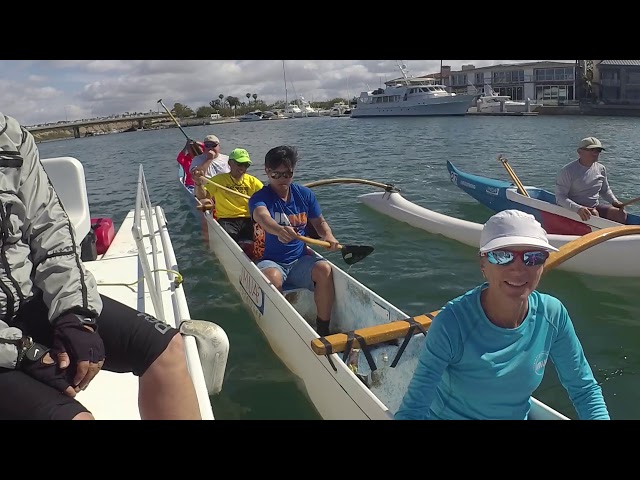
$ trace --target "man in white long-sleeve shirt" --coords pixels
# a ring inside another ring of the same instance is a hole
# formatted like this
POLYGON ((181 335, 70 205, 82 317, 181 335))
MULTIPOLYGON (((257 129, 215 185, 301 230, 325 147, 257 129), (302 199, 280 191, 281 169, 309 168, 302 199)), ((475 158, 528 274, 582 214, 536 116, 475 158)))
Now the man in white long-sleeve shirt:
POLYGON ((555 191, 556 203, 577 213, 585 222, 593 215, 598 216, 624 224, 627 218, 623 203, 616 198, 611 189, 608 182, 605 166, 598 162, 600 152, 604 150, 601 142, 596 137, 586 137, 580 141, 577 151, 580 158, 563 167, 557 175, 555 191), (599 201, 600 196, 612 205, 601 205, 599 201))

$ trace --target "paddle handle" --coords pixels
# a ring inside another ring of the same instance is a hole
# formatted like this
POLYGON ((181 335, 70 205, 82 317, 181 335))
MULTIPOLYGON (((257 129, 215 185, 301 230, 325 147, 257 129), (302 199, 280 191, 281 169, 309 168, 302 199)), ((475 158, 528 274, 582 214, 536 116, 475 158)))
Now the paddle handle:
POLYGON ((640 201, 640 196, 633 199, 623 203, 622 206, 623 208, 627 206, 637 202, 640 201))
POLYGON ((160 103, 165 110, 176 124, 181 131, 187 139, 188 140, 193 141, 185 132, 180 124, 170 111, 164 104, 161 98, 157 103, 160 103))
POLYGON ((502 154, 498 155, 498 160, 500 160, 507 171, 511 177, 518 189, 523 196, 530 197, 530 196, 524 187, 517 175, 508 162, 508 161, 502 154))
MULTIPOLYGON (((311 238, 299 235, 297 235, 297 238, 305 243, 323 246, 330 249, 331 245, 329 242, 311 238)), ((344 248, 340 244, 338 247, 340 249, 344 248)))

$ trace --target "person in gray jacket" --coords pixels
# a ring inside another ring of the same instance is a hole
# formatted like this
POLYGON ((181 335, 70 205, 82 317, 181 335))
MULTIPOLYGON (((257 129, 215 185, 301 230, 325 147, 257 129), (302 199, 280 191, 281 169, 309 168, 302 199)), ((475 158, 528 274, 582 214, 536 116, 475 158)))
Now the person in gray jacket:
POLYGON ((605 150, 600 140, 594 137, 586 137, 580 141, 577 150, 579 158, 563 166, 557 175, 555 189, 556 203, 578 214, 583 221, 587 221, 592 216, 597 216, 625 224, 627 220, 624 204, 617 199, 609 185, 606 168, 599 160, 600 153, 605 150), (600 203, 600 197, 609 202, 610 205, 600 203))
POLYGON ((71 223, 42 165, 33 136, 13 118, 0 113, 0 419, 94 419, 93 415, 73 397, 86 388, 102 368, 117 372, 131 372, 139 377, 139 410, 142 419, 200 419, 197 397, 187 367, 182 338, 178 331, 157 319, 99 294, 94 277, 84 267, 80 257, 80 242, 75 236, 71 223))

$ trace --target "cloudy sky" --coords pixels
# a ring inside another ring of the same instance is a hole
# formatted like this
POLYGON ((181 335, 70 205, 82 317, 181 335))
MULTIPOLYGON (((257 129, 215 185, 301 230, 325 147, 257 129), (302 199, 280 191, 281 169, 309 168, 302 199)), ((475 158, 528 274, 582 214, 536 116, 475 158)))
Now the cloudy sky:
MULTIPOLYGON (((282 60, 63 60, 0 60, 0 111, 16 118, 26 126, 62 120, 74 120, 130 112, 159 111, 158 99, 162 98, 165 105, 170 108, 176 103, 182 103, 194 109, 207 104, 221 94, 246 100, 246 93, 255 93, 267 103, 286 99, 282 60)), ((309 101, 324 101, 339 97, 357 96, 362 90, 377 88, 385 81, 400 76, 395 60, 285 60, 288 101, 300 95, 309 101)), ((440 71, 440 60, 405 60, 411 74, 417 76, 440 71)), ((466 63, 477 67, 497 64, 527 62, 532 60, 444 60, 442 64, 451 66, 454 71, 466 63)))

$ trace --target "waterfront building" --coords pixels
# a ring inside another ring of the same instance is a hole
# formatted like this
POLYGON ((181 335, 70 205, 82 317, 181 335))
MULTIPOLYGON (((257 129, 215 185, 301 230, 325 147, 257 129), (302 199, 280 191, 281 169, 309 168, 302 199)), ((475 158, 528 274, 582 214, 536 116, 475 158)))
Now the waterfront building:
POLYGON ((479 94, 483 91, 484 85, 489 85, 499 95, 508 95, 515 101, 524 101, 528 98, 544 105, 564 105, 575 103, 578 99, 576 92, 576 63, 549 61, 512 64, 503 64, 477 68, 473 65, 463 65, 460 70, 443 69, 444 80, 450 87, 451 91, 459 94, 474 92, 479 94))
POLYGON ((585 71, 591 68, 592 72, 591 78, 592 91, 597 101, 610 105, 640 105, 640 60, 583 60, 581 66, 585 71))

